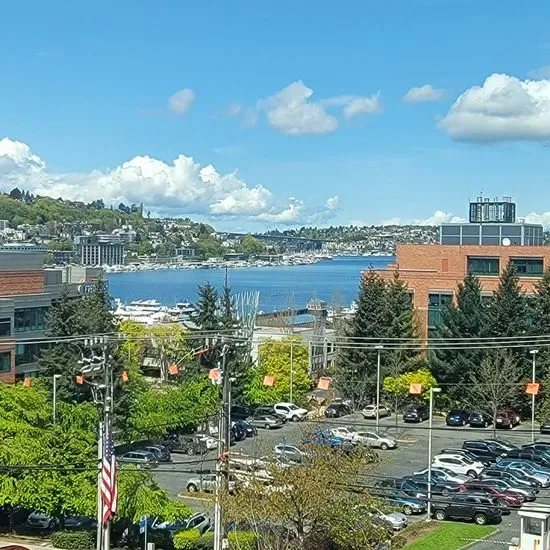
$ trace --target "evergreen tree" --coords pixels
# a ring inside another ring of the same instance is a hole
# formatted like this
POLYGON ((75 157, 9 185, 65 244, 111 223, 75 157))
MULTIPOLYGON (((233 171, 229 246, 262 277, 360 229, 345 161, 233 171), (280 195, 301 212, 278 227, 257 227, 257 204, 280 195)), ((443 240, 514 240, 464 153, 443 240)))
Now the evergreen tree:
MULTIPOLYGON (((435 337, 449 339, 478 338, 484 335, 486 329, 488 316, 487 308, 483 302, 481 293, 482 289, 480 282, 474 275, 468 273, 463 282, 458 284, 455 304, 450 304, 442 309, 442 324, 437 328, 435 337)), ((480 363, 483 357, 483 350, 469 349, 437 349, 430 352, 430 366, 434 375, 439 382, 445 384, 453 384, 447 389, 452 396, 459 397, 462 391, 460 384, 466 380, 469 375, 480 363)))
POLYGON ((235 313, 235 303, 229 286, 225 285, 223 291, 220 301, 219 316, 219 320, 220 324, 223 329, 234 329, 238 323, 235 313))
POLYGON ((78 302, 78 310, 82 329, 80 334, 108 334, 114 332, 116 328, 116 323, 111 308, 111 298, 109 293, 107 284, 103 277, 99 277, 94 283, 92 291, 84 296, 82 300, 78 302))
MULTIPOLYGON (((531 318, 530 331, 533 336, 545 336, 550 335, 550 267, 545 272, 542 278, 535 286, 535 293, 529 301, 529 314, 531 318)), ((537 377, 541 378, 550 374, 550 349, 541 346, 537 359, 537 377)))
POLYGON ((218 312, 218 291, 209 282, 204 285, 200 285, 198 291, 199 299, 197 305, 197 311, 195 317, 195 321, 202 331, 214 331, 219 329, 220 327, 218 312))
POLYGON ((525 296, 519 283, 519 279, 515 267, 510 263, 501 274, 499 284, 489 308, 489 315, 487 331, 487 336, 500 337, 517 337, 526 334, 527 330, 527 308, 525 296))
POLYGON ((376 344, 376 339, 383 339, 386 335, 386 286, 384 282, 373 270, 369 270, 361 279, 358 303, 358 309, 351 320, 347 330, 348 339, 345 348, 341 350, 337 363, 335 381, 337 388, 347 397, 351 398, 356 406, 368 403, 375 393, 376 377, 377 351, 373 347, 365 349, 365 343, 376 344), (363 340, 370 337, 375 340, 363 340))

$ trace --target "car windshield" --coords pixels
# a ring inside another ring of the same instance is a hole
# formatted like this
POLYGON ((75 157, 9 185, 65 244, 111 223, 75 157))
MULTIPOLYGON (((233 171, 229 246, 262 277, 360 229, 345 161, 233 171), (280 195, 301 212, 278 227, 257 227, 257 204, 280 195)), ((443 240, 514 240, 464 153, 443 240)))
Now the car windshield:
POLYGON ((296 410, 300 407, 298 407, 294 404, 290 404, 289 406, 288 404, 288 408, 291 410, 296 410))
POLYGON ((456 410, 451 410, 449 413, 449 415, 455 415, 462 414, 463 412, 462 410, 454 409, 456 410))

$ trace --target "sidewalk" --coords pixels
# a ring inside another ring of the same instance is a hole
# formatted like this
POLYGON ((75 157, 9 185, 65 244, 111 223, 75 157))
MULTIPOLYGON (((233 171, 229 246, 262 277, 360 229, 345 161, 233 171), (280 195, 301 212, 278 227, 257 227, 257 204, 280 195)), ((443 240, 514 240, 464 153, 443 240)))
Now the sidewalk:
POLYGON ((0 536, 0 550, 6 546, 14 545, 16 546, 20 546, 29 550, 43 550, 45 549, 50 550, 54 548, 51 544, 49 540, 41 539, 40 538, 26 537, 14 535, 7 535, 3 536, 0 536))

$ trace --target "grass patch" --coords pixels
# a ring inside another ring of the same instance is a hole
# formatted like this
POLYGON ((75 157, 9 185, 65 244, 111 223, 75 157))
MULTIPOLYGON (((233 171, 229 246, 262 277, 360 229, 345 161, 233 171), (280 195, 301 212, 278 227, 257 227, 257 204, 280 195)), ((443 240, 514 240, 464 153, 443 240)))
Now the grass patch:
POLYGON ((467 545, 471 542, 463 539, 480 539, 496 532, 498 530, 492 525, 480 526, 475 524, 446 522, 439 524, 429 533, 406 545, 403 550, 440 550, 443 548, 446 550, 457 550, 467 545))

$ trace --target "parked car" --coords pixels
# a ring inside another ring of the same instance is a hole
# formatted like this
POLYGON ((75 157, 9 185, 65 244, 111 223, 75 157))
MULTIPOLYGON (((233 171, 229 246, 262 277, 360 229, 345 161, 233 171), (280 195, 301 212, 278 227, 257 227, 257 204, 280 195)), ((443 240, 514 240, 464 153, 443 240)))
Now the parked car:
POLYGON ((500 491, 505 491, 510 493, 519 495, 529 502, 534 501, 539 491, 539 489, 515 485, 512 481, 504 479, 496 478, 487 478, 480 480, 484 483, 495 487, 500 491))
POLYGON ((533 443, 522 445, 521 448, 523 450, 531 450, 538 451, 544 453, 550 453, 550 442, 546 442, 538 441, 533 443))
POLYGON ((544 467, 530 461, 522 459, 510 459, 506 458, 499 462, 498 467, 504 467, 511 464, 525 466, 527 470, 535 472, 550 477, 550 468, 544 467))
POLYGON ((447 454, 434 456, 432 463, 432 466, 445 468, 459 474, 465 474, 469 477, 477 477, 484 470, 484 465, 478 461, 472 461, 460 455, 447 454))
POLYGON ((429 410, 428 406, 424 405, 414 405, 406 408, 403 415, 403 422, 421 422, 429 418, 429 410))
POLYGON ((496 468, 491 468, 483 471, 483 472, 480 476, 481 479, 501 479, 509 481, 514 485, 521 487, 537 488, 537 490, 540 486, 539 482, 532 481, 514 472, 503 470, 496 468))
POLYGON ((37 511, 31 512, 26 521, 26 526, 36 529, 45 529, 52 530, 59 526, 59 520, 47 514, 37 511))
POLYGON ((122 464, 131 464, 135 465, 137 469, 146 468, 154 468, 158 466, 158 461, 156 457, 151 453, 147 451, 131 451, 124 454, 119 457, 117 457, 117 461, 122 464))
POLYGON ((251 426, 259 428, 263 428, 268 430, 274 428, 281 428, 283 425, 283 421, 277 416, 270 414, 256 414, 253 416, 246 420, 251 426))
POLYGON ((330 428, 331 433, 335 436, 349 441, 353 441, 357 431, 355 428, 347 427, 337 427, 335 428, 330 428))
POLYGON ((280 419, 283 423, 287 423, 287 418, 285 414, 276 411, 273 405, 262 405, 264 406, 259 406, 254 409, 251 416, 254 417, 268 415, 274 416, 280 419))
POLYGON ((506 456, 506 452, 500 447, 490 440, 467 440, 462 443, 462 448, 467 450, 482 460, 485 460, 491 462, 495 462, 501 458, 506 456))
POLYGON ((344 451, 349 452, 355 448, 354 444, 339 437, 333 436, 330 430, 325 428, 326 429, 315 429, 303 437, 303 442, 306 443, 318 445, 322 447, 327 447, 344 451))
POLYGON ((253 410, 250 407, 235 405, 231 407, 230 414, 232 420, 245 420, 253 414, 253 410))
POLYGON ((218 444, 218 439, 209 434, 205 433, 197 433, 196 436, 197 437, 204 443, 206 450, 212 450, 217 448, 218 444))
POLYGON ((550 478, 547 474, 538 473, 524 463, 511 461, 506 464, 498 464, 497 467, 506 471, 508 471, 519 477, 538 483, 540 487, 544 487, 545 488, 550 486, 550 478))
MULTIPOLYGON (((188 492, 215 492, 216 488, 216 474, 206 474, 199 477, 194 477, 189 479, 187 483, 186 488, 188 492)), ((229 479, 229 492, 231 493, 235 490, 236 484, 234 479, 229 479)))
POLYGON ((418 491, 423 494, 427 495, 430 493, 433 495, 445 495, 452 493, 458 492, 463 484, 446 480, 442 478, 438 479, 432 479, 431 484, 428 485, 427 476, 418 477, 414 476, 407 476, 404 478, 414 483, 418 491))
POLYGON ((246 437, 252 437, 256 435, 257 435, 257 429, 248 422, 245 420, 235 420, 237 421, 232 421, 232 427, 237 426, 243 430, 245 431, 246 437))
POLYGON ((448 412, 446 419, 446 424, 449 426, 464 426, 469 423, 470 413, 463 409, 453 409, 448 412))
MULTIPOLYGON (((377 414, 376 413, 376 404, 372 404, 367 406, 362 410, 362 414, 365 419, 369 419, 376 418, 377 414)), ((378 414, 379 418, 388 416, 392 413, 389 408, 381 405, 378 409, 378 414)))
MULTIPOLYGON (((471 479, 470 477, 464 474, 458 474, 446 468, 431 468, 431 474, 432 480, 442 480, 463 484, 471 479)), ((412 477, 419 478, 428 479, 428 470, 427 468, 414 473, 412 477)))
POLYGON ((544 434, 549 434, 550 432, 550 419, 546 419, 548 420, 543 421, 540 426, 540 432, 544 434))
POLYGON ((439 500, 434 503, 433 508, 433 517, 440 521, 448 519, 454 520, 458 519, 474 521, 477 525, 484 525, 488 523, 497 523, 501 521, 502 511, 502 507, 494 500, 483 495, 464 493, 456 494, 446 502, 439 500))
POLYGON ((426 501, 420 499, 412 498, 404 492, 396 489, 389 490, 385 497, 385 499, 393 505, 399 508, 406 515, 425 513, 427 506, 426 501))
POLYGON ((236 441, 241 441, 245 439, 246 439, 247 435, 246 431, 239 425, 237 424, 233 424, 230 431, 232 432, 234 436, 236 441))
POLYGON ((485 459, 481 459, 476 455, 466 449, 460 448, 446 448, 441 450, 439 454, 454 454, 463 456, 468 459, 472 461, 478 461, 482 463, 486 466, 489 466, 493 463, 489 460, 485 459))
POLYGON ((155 518, 151 526, 152 530, 167 530, 174 534, 179 531, 192 529, 196 529, 202 534, 208 531, 212 524, 212 521, 210 517, 203 513, 197 513, 188 518, 183 520, 167 521, 160 521, 159 518, 155 518))
POLYGON ((377 514, 377 517, 386 522, 390 525, 394 531, 400 530, 407 526, 408 522, 406 515, 400 512, 392 512, 387 514, 381 513, 377 514))
POLYGON ((507 453, 507 458, 512 459, 521 459, 526 460, 545 467, 550 467, 550 455, 543 452, 530 449, 520 449, 516 450, 513 450, 507 453))
POLYGON ((300 463, 304 461, 308 454, 301 450, 297 447, 293 445, 285 444, 279 444, 274 447, 274 456, 279 457, 283 456, 292 462, 296 463, 300 463))
POLYGON ((324 413, 327 418, 337 418, 348 415, 352 413, 352 411, 350 407, 344 403, 339 402, 337 403, 332 403, 326 408, 324 413))
POLYGON ((510 507, 514 508, 518 508, 526 501, 525 496, 507 490, 503 490, 497 486, 486 482, 488 481, 473 480, 465 483, 461 491, 487 494, 490 497, 500 501, 510 507))
POLYGON ((274 405, 274 408, 276 413, 284 415, 286 419, 295 422, 306 419, 308 413, 307 409, 301 408, 293 403, 285 402, 281 402, 274 405))
POLYGON ((520 418, 519 414, 513 409, 505 408, 498 411, 496 416, 496 420, 495 424, 497 428, 506 428, 510 429, 520 424, 520 418))
POLYGON ((169 447, 172 453, 183 453, 191 456, 194 455, 200 455, 204 454, 208 451, 208 447, 203 435, 179 435, 167 441, 163 444, 169 447))
POLYGON ((152 453, 156 457, 159 462, 172 462, 172 457, 169 448, 162 445, 150 445, 152 446, 147 446, 143 448, 143 450, 152 453))
POLYGON ((493 418, 488 414, 484 412, 479 411, 475 411, 470 413, 469 422, 470 427, 487 427, 493 423, 493 418))
POLYGON ((355 443, 367 445, 374 448, 379 448, 383 450, 393 449, 397 447, 397 443, 393 438, 386 436, 381 436, 373 432, 360 431, 362 432, 356 432, 352 440, 355 443))
POLYGON ((71 530, 75 530, 87 528, 90 529, 95 529, 97 526, 97 522, 95 518, 90 517, 81 515, 75 516, 69 516, 65 518, 64 523, 64 529, 71 530))

